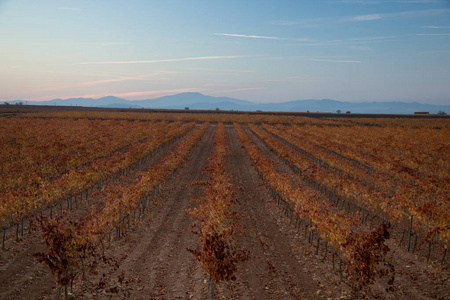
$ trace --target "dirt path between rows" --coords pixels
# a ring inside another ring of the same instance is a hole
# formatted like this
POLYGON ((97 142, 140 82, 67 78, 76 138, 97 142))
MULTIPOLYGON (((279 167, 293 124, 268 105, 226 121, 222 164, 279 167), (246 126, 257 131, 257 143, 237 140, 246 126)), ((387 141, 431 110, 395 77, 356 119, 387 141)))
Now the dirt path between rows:
POLYGON ((127 253, 127 257, 122 261, 116 275, 123 272, 128 280, 129 298, 134 299, 171 299, 200 298, 203 292, 203 281, 204 277, 199 264, 193 255, 185 249, 196 247, 196 237, 191 232, 189 225, 193 222, 185 210, 195 205, 190 200, 202 192, 199 187, 188 187, 193 182, 206 179, 202 171, 212 150, 212 136, 214 129, 210 127, 199 144, 189 156, 188 161, 162 188, 157 200, 143 224, 140 224, 138 232, 132 233, 133 237, 122 247, 121 252, 127 253))
MULTIPOLYGON (((393 285, 388 285, 387 281, 389 277, 378 279, 371 287, 373 297, 379 299, 447 299, 450 294, 450 274, 448 270, 442 269, 438 263, 425 261, 420 255, 405 251, 404 246, 399 246, 399 241, 391 238, 386 243, 390 250, 385 260, 395 265, 395 279, 393 285)), ((350 291, 348 287, 333 270, 332 264, 330 261, 331 255, 327 255, 328 259, 322 262, 314 252, 314 247, 308 245, 304 236, 295 231, 288 218, 284 217, 282 209, 272 201, 269 201, 268 211, 272 211, 286 237, 290 242, 296 257, 302 261, 305 272, 310 272, 315 281, 320 283, 318 287, 319 294, 324 294, 328 297, 334 299, 342 297, 350 298, 350 291)), ((272 151, 265 145, 261 139, 248 129, 246 131, 252 140, 271 160, 275 162, 278 171, 294 175, 292 169, 281 160, 274 151, 272 151)))
POLYGON ((261 188, 262 183, 253 167, 250 159, 241 144, 234 128, 229 127, 227 131, 230 145, 230 154, 228 158, 228 172, 232 175, 233 183, 242 189, 238 194, 236 209, 242 216, 242 230, 244 235, 240 240, 242 247, 251 251, 251 255, 249 260, 239 265, 236 275, 237 281, 223 284, 223 293, 232 299, 321 299, 316 295, 317 285, 308 273, 304 272, 302 263, 297 260, 293 254, 291 246, 281 230, 277 221, 270 209, 272 199, 266 189, 261 188))
MULTIPOLYGON (((213 148, 212 140, 213 128, 210 128, 204 138, 190 156, 189 162, 165 185, 158 198, 158 203, 152 210, 144 223, 139 225, 139 229, 129 234, 128 239, 122 246, 116 248, 118 258, 126 253, 126 258, 122 259, 117 271, 106 275, 111 278, 108 287, 102 289, 108 291, 114 286, 119 286, 120 292, 116 295, 110 295, 112 299, 128 298, 133 299, 206 299, 206 276, 195 257, 185 249, 194 248, 198 245, 197 236, 190 231, 191 219, 185 210, 197 205, 190 200, 202 194, 202 187, 187 187, 193 182, 207 179, 207 175, 201 173, 213 148), (122 273, 125 278, 121 284, 116 280, 122 273)), ((304 272, 304 266, 295 258, 289 241, 279 227, 278 222, 267 209, 267 202, 271 201, 268 192, 258 187, 261 183, 233 128, 228 128, 230 146, 229 171, 234 179, 234 184, 243 188, 238 194, 236 209, 242 214, 243 236, 240 240, 241 245, 251 251, 251 259, 238 265, 237 281, 217 284, 217 292, 228 299, 322 299, 316 294, 318 283, 313 280, 310 274, 304 272)), ((100 300, 108 297, 97 291, 85 295, 86 299, 98 296, 100 300)))
MULTIPOLYGON (((113 242, 106 255, 116 263, 99 267, 98 274, 85 282, 78 283, 74 288, 76 299, 206 299, 207 278, 199 263, 187 248, 195 249, 198 244, 197 236, 191 232, 190 226, 193 222, 185 210, 197 205, 192 199, 201 196, 202 186, 189 187, 191 183, 208 179, 202 172, 213 149, 213 134, 215 129, 212 125, 188 156, 186 163, 164 184, 143 219, 133 224, 122 238, 113 242)), ((229 144, 228 171, 232 176, 233 184, 241 188, 237 194, 235 209, 241 214, 242 235, 237 238, 241 246, 251 252, 249 260, 239 264, 235 281, 217 284, 217 293, 224 299, 338 299, 342 296, 348 296, 348 288, 331 269, 330 262, 321 263, 314 253, 314 247, 306 243, 303 233, 298 233, 272 198, 270 191, 265 188, 244 148, 239 141, 236 131, 232 126, 227 126, 229 144)), ((54 299, 56 285, 46 266, 35 262, 30 254, 42 245, 36 235, 2 254, 2 259, 12 262, 13 271, 0 265, 0 299, 54 299), (23 247, 21 254, 15 256, 12 251, 23 247)), ((406 266, 398 270, 397 290, 390 298, 405 299, 444 299, 449 287, 447 277, 422 264, 415 262, 413 255, 397 253, 395 246, 391 245, 396 258, 406 266), (410 267, 415 269, 413 273, 407 272, 410 267)), ((280 171, 289 173, 290 169, 253 134, 249 133, 251 137, 267 156, 276 162, 280 171)), ((381 298, 389 298, 385 292, 381 298)))
MULTIPOLYGON (((28 219, 25 223, 26 226, 24 238, 17 242, 12 238, 6 241, 6 250, 0 250, 0 299, 43 299, 55 293, 56 285, 55 281, 47 268, 44 264, 37 262, 32 253, 44 252, 45 248, 40 231, 35 228, 29 232, 28 219)), ((127 175, 120 178, 120 181, 129 183, 136 179, 139 173, 160 162, 162 158, 176 142, 183 138, 186 135, 182 135, 164 143, 139 163, 132 169, 126 169, 127 175)), ((74 215, 84 215, 88 213, 90 206, 98 201, 92 198, 87 202, 77 199, 74 203, 74 209, 70 213, 74 215)), ((92 191, 99 190, 96 186, 92 191)), ((49 216, 49 211, 44 212, 49 216)))
POLYGON ((212 136, 215 128, 210 127, 202 139, 190 154, 185 164, 165 183, 161 187, 159 195, 155 197, 154 203, 149 206, 149 211, 143 221, 130 229, 124 239, 115 243, 113 253, 119 267, 115 269, 107 268, 91 283, 83 288, 82 295, 76 299, 189 299, 194 298, 198 299, 203 297, 205 284, 202 282, 205 278, 199 263, 186 249, 196 247, 197 237, 191 233, 190 224, 193 222, 185 210, 196 205, 190 200, 201 193, 201 187, 189 187, 190 184, 196 181, 207 179, 202 171, 212 150, 212 136), (106 279, 102 279, 104 273, 106 279))

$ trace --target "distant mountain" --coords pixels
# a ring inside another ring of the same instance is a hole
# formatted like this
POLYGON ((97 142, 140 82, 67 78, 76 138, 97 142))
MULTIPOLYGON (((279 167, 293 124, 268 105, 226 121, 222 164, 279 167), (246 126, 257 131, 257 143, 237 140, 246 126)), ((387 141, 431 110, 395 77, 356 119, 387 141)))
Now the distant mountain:
POLYGON ((122 103, 111 103, 113 104, 103 105, 98 107, 111 108, 144 108, 141 106, 132 104, 122 103))
POLYGON ((204 104, 213 105, 221 103, 230 103, 238 105, 255 105, 255 103, 248 101, 236 99, 225 97, 216 97, 204 95, 200 93, 194 92, 188 92, 169 96, 164 96, 156 99, 135 101, 135 102, 144 107, 161 108, 174 108, 183 109, 188 106, 193 109, 198 109, 194 107, 200 104, 204 104))
MULTIPOLYGON (((112 96, 103 97, 98 99, 86 98, 55 99, 50 101, 32 102, 28 104, 47 105, 78 106, 120 108, 143 108, 166 109, 185 109, 212 110, 218 109, 223 110, 254 111, 303 112, 336 112, 339 110, 344 113, 348 111, 355 113, 394 114, 412 114, 418 111, 425 111, 431 113, 437 113, 442 110, 450 114, 450 105, 434 105, 428 104, 400 102, 368 102, 358 103, 339 101, 327 99, 317 100, 313 99, 292 101, 277 103, 258 103, 226 97, 215 97, 193 92, 187 92, 174 95, 145 100, 128 100, 112 96)), ((7 101, 12 104, 19 102, 25 103, 24 99, 23 100, 7 101)))
MULTIPOLYGON (((55 99, 48 101, 28 101, 28 104, 42 105, 59 106, 75 106, 98 107, 102 107, 109 106, 113 104, 122 104, 137 105, 131 101, 119 98, 112 96, 106 96, 108 97, 97 98, 99 99, 87 98, 79 98, 59 99, 55 99)), ((18 100, 14 101, 8 101, 8 103, 15 104, 13 103, 21 102, 25 103, 25 100, 18 100)))

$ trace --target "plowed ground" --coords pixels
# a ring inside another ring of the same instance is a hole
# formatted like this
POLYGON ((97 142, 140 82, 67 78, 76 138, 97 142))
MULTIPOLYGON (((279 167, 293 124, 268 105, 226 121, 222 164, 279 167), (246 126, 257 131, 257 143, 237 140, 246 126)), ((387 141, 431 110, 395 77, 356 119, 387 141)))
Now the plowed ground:
MULTIPOLYGON (((93 275, 85 281, 79 281, 74 287, 74 299, 206 299, 207 278, 196 258, 186 249, 194 249, 198 243, 197 236, 191 232, 192 219, 185 211, 197 204, 191 200, 202 195, 202 186, 189 186, 194 182, 208 179, 207 175, 202 172, 213 149, 212 137, 215 127, 211 127, 198 145, 194 148, 185 164, 163 185, 145 217, 131 226, 123 237, 113 242, 105 254, 116 263, 99 266, 97 275, 93 275)), ((236 274, 237 280, 218 284, 217 293, 227 299, 335 299, 349 297, 348 287, 340 280, 339 273, 333 272, 330 261, 321 262, 314 254, 315 248, 306 243, 302 234, 296 232, 263 184, 241 144, 233 127, 228 125, 227 131, 230 148, 228 171, 232 175, 233 183, 240 188, 235 209, 242 215, 242 234, 239 238, 240 245, 251 252, 250 259, 240 264, 236 274)), ((20 243, 9 245, 7 250, 2 251, 0 263, 0 299, 55 299, 56 285, 46 266, 35 261, 31 254, 42 250, 44 246, 37 233, 20 243)), ((382 298, 403 299, 445 299, 450 293, 448 275, 445 271, 436 273, 435 269, 424 263, 413 263, 418 260, 411 255, 402 255, 404 266, 397 270, 399 280, 395 291, 378 295, 382 298), (413 273, 409 272, 409 268, 414 269, 413 273)), ((255 141, 282 169, 287 167, 254 136, 255 141)))

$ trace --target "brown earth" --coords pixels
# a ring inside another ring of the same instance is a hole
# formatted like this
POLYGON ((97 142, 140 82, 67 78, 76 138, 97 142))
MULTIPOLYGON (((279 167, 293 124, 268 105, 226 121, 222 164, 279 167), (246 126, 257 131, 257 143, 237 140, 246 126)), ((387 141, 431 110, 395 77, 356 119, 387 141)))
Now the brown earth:
MULTIPOLYGON (((113 242, 106 254, 116 263, 100 266, 97 274, 74 286, 74 299, 206 299, 207 277, 193 255, 186 250, 195 248, 198 243, 197 236, 191 232, 190 225, 193 221, 185 211, 197 205, 190 200, 202 194, 201 186, 189 187, 191 183, 208 178, 202 172, 213 148, 212 139, 214 129, 212 126, 189 156, 187 161, 162 187, 144 219, 134 223, 122 238, 113 242)), ((252 253, 248 261, 239 264, 235 282, 218 283, 217 292, 224 299, 334 299, 349 298, 349 288, 340 278, 338 272, 333 272, 330 258, 321 263, 315 253, 315 247, 308 244, 303 234, 297 232, 264 185, 239 141, 235 130, 230 125, 227 130, 230 144, 228 171, 232 175, 233 183, 240 188, 235 209, 242 215, 242 235, 238 239, 239 244, 252 253)), ((44 250, 38 234, 32 234, 22 241, 10 243, 7 250, 0 252, 0 299, 55 299, 56 285, 46 266, 35 261, 31 253, 44 250)), ((385 283, 379 283, 373 287, 374 295, 382 299, 447 299, 450 294, 450 283, 448 273, 395 246, 393 241, 388 243, 392 250, 389 259, 395 261, 396 277, 393 291, 387 294, 385 283)), ((259 147, 277 163, 283 172, 291 172, 272 152, 253 136, 259 147)))
MULTIPOLYGON (((371 286, 373 297, 379 299, 449 299, 450 291, 450 274, 449 269, 443 271, 439 262, 427 262, 425 258, 421 255, 411 253, 406 250, 404 246, 399 246, 399 240, 391 239, 386 242, 390 249, 386 261, 393 264, 395 268, 395 278, 393 286, 387 284, 388 278, 381 279, 371 286)), ((323 262, 318 263, 324 255, 324 253, 315 254, 315 247, 309 245, 307 239, 303 234, 299 234, 290 223, 289 218, 285 217, 283 209, 280 206, 276 205, 276 201, 268 201, 273 204, 267 211, 278 211, 279 222, 291 244, 294 249, 300 246, 305 252, 296 252, 295 256, 310 266, 311 270, 315 269, 313 276, 321 282, 319 290, 330 298, 338 297, 340 293, 342 297, 350 297, 350 288, 342 282, 337 272, 332 272, 333 268, 330 254, 326 257, 329 258, 323 262)), ((284 163, 278 158, 276 153, 268 148, 257 136, 247 129, 247 132, 255 144, 270 158, 275 162, 278 171, 295 175, 293 171, 284 163)))

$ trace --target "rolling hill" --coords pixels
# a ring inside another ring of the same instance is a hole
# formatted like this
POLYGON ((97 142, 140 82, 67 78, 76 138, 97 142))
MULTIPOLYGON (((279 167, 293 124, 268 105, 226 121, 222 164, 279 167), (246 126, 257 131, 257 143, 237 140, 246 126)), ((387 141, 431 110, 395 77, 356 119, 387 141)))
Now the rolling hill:
POLYGON ((295 112, 336 112, 339 110, 344 113, 348 111, 355 113, 394 114, 412 114, 418 111, 425 111, 434 114, 440 111, 450 113, 450 105, 440 105, 424 104, 415 102, 411 103, 407 102, 360 102, 360 103, 340 101, 327 99, 318 100, 314 99, 292 101, 276 103, 259 103, 226 97, 216 97, 194 92, 189 92, 145 100, 128 100, 112 96, 109 96, 96 99, 92 98, 80 98, 58 99, 47 101, 34 102, 22 100, 8 101, 9 104, 14 104, 19 102, 40 105, 84 106, 89 107, 130 108, 178 109, 216 110, 260 111, 295 112))

